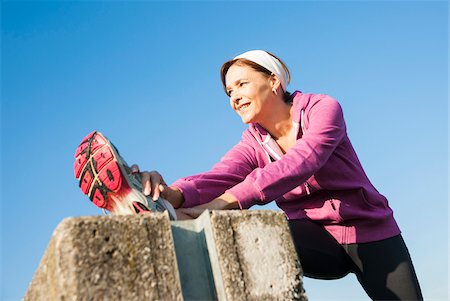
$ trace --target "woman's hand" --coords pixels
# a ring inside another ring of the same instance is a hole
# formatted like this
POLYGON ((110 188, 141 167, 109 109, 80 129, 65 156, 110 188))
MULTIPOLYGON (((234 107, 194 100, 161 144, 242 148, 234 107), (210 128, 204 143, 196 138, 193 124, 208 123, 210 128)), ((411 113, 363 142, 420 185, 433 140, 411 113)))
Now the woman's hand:
POLYGON ((239 204, 237 200, 233 195, 226 193, 222 194, 222 195, 208 203, 189 208, 179 208, 178 211, 182 212, 182 213, 192 217, 192 218, 196 218, 202 214, 206 210, 218 210, 237 209, 239 208, 239 204))
POLYGON ((131 167, 131 171, 134 173, 140 173, 143 192, 143 194, 147 196, 151 196, 152 200, 156 201, 160 196, 170 202, 174 208, 180 207, 184 201, 184 197, 179 189, 175 187, 168 187, 163 178, 159 172, 155 171, 149 171, 140 172, 138 165, 134 164, 131 167))

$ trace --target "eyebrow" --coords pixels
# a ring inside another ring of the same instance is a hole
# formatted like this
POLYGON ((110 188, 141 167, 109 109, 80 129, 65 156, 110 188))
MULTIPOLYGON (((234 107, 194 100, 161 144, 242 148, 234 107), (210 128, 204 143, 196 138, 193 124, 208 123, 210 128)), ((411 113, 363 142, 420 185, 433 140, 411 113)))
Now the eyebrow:
MULTIPOLYGON (((245 80, 248 80, 244 78, 241 79, 239 79, 234 82, 234 85, 236 85, 245 80)), ((225 88, 227 89, 225 90, 229 90, 230 88, 231 87, 227 85, 225 88)))

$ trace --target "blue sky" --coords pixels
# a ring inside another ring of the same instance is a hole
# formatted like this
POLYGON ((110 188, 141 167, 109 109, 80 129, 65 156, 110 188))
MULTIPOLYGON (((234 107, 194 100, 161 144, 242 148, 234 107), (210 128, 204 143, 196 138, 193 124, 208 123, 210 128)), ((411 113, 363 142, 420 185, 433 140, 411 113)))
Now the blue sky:
MULTIPOLYGON (((142 169, 158 169, 170 183, 180 177, 208 170, 231 147, 238 141, 245 126, 230 108, 220 83, 219 70, 222 63, 238 54, 251 49, 265 49, 282 58, 290 68, 293 79, 288 90, 330 94, 342 103, 350 137, 369 177, 380 192, 388 197, 409 248, 426 300, 448 300, 448 18, 448 4, 444 1, 380 1, 368 2, 258 1, 98 2, 41 1, 27 2, 2 1, 1 89, 1 300, 20 300, 32 278, 54 229, 64 217, 102 214, 80 191, 72 171, 74 151, 83 137, 93 130, 100 130, 115 143, 129 163, 139 163, 142 169)), ((305 287, 311 300, 369 300, 353 275, 340 280, 324 281, 305 279, 305 287)))

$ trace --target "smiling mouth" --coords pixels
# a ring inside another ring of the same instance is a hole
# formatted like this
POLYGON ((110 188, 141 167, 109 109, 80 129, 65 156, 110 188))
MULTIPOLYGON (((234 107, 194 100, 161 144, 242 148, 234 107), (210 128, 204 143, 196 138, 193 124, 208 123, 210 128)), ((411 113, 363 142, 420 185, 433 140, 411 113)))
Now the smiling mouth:
POLYGON ((247 104, 244 104, 238 107, 237 110, 240 112, 244 110, 250 106, 250 103, 245 103, 247 104))

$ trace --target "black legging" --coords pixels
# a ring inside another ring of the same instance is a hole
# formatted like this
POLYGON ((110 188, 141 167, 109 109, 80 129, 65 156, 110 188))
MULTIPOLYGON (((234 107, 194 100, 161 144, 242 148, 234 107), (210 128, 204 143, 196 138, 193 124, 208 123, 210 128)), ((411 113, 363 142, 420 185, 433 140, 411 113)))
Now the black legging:
POLYGON ((335 279, 342 278, 350 272, 354 273, 369 297, 374 300, 423 300, 419 285, 409 253, 401 235, 379 241, 369 243, 349 244, 341 245, 319 224, 306 220, 290 220, 289 224, 294 241, 305 276, 320 279, 335 279))

